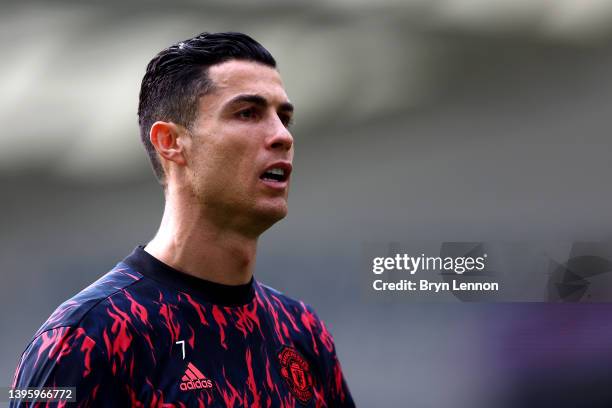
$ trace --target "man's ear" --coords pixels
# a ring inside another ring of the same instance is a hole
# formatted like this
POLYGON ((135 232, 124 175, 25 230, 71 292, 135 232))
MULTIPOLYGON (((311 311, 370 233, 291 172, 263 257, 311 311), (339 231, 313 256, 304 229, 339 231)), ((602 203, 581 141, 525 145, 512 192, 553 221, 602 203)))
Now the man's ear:
POLYGON ((171 122, 156 121, 151 127, 149 137, 152 144, 160 156, 166 160, 174 162, 180 165, 184 165, 186 163, 183 139, 179 136, 184 136, 185 130, 181 127, 171 122))

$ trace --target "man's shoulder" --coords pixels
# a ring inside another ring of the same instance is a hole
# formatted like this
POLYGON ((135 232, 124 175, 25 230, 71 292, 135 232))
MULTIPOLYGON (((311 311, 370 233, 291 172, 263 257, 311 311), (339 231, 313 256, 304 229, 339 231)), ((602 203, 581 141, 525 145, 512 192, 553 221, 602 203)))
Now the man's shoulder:
POLYGON ((320 324, 323 324, 311 305, 299 299, 291 297, 280 291, 267 285, 257 282, 257 292, 261 302, 267 306, 285 313, 288 313, 298 318, 302 321, 306 320, 320 324))
POLYGON ((34 338, 47 331, 62 327, 79 327, 86 321, 92 321, 102 323, 101 319, 109 316, 103 312, 106 306, 114 300, 121 302, 129 295, 126 291, 127 288, 136 284, 142 280, 143 276, 139 273, 131 269, 125 264, 121 262, 110 271, 69 299, 64 302, 56 309, 39 329, 34 336, 34 338))
POLYGON ((310 306, 298 299, 290 296, 272 287, 262 283, 256 280, 256 290, 260 298, 272 302, 278 306, 282 305, 287 306, 294 308, 310 308, 310 306))

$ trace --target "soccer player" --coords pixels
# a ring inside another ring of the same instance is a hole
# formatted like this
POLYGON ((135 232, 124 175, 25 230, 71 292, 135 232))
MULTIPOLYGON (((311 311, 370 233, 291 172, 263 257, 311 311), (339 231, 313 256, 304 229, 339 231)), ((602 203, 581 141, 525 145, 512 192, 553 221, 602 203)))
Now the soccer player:
MULTIPOLYGON (((166 204, 160 228, 148 245, 138 247, 116 267, 75 296, 62 304, 36 333, 20 358, 13 382, 15 390, 31 387, 75 387, 78 406, 320 407, 354 407, 337 358, 333 338, 312 308, 256 281, 253 276, 258 236, 287 215, 287 200, 294 150, 293 139, 289 129, 293 113, 273 57, 263 46, 242 33, 204 33, 161 51, 148 65, 141 87, 138 115, 142 139, 156 175, 164 189, 166 204)), ((12 406, 20 406, 23 400, 13 399, 12 406)))

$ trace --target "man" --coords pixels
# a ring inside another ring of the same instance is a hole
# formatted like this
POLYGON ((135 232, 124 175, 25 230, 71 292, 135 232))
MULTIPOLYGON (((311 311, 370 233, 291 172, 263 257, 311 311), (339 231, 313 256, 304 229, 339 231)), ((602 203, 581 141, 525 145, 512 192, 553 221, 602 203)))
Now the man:
POLYGON ((332 337, 311 308, 253 280, 253 274, 258 236, 287 214, 287 198, 293 158, 293 139, 288 129, 293 112, 271 54, 247 35, 236 33, 202 34, 161 51, 149 64, 142 82, 138 115, 141 135, 155 172, 164 189, 166 204, 159 231, 148 245, 136 249, 107 274, 59 307, 38 331, 22 355, 12 387, 75 387, 78 406, 93 406, 320 407, 354 406, 338 362, 332 337))

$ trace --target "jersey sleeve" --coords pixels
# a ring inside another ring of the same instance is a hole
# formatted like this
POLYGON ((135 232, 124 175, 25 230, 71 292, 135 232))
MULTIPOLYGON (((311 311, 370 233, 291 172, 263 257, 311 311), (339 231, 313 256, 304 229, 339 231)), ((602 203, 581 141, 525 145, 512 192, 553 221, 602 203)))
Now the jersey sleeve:
MULTIPOLYGON (((44 387, 60 388, 69 387, 76 387, 76 403, 68 406, 89 406, 93 405, 103 407, 121 406, 125 404, 121 391, 122 387, 116 385, 116 380, 110 369, 107 356, 93 338, 89 337, 83 328, 61 327, 45 331, 34 338, 23 353, 19 362, 14 376, 13 387, 19 389, 27 387, 39 388, 44 387)), ((12 400, 9 407, 45 406, 44 400, 38 404, 27 403, 21 400, 12 400)))
POLYGON ((329 407, 353 408, 355 405, 345 379, 336 351, 334 340, 324 323, 310 306, 306 306, 306 320, 312 321, 313 330, 316 334, 319 353, 322 358, 323 378, 326 397, 329 407))

